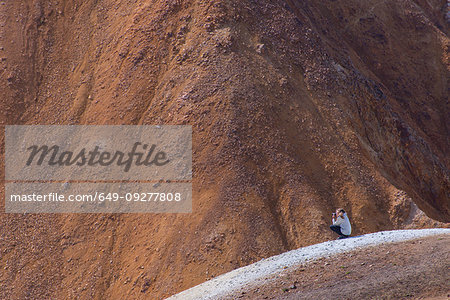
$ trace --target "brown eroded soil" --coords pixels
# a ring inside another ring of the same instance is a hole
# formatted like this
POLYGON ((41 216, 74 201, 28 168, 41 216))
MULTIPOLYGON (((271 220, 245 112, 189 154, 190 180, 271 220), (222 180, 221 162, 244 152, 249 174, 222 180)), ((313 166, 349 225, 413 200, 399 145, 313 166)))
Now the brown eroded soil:
MULTIPOLYGON (((333 238, 328 228, 331 210, 344 206, 351 218, 355 234, 391 229, 449 226, 434 220, 449 222, 448 129, 448 25, 444 18, 446 2, 437 0, 368 1, 350 0, 309 1, 177 0, 28 0, 20 1, 0 0, 0 154, 4 153, 4 124, 191 124, 193 129, 193 214, 51 215, 27 215, 0 214, 0 299, 160 299, 200 283, 214 276, 282 252, 333 238)), ((4 178, 4 161, 0 158, 0 178, 4 178)), ((5 186, 1 184, 0 195, 3 199, 5 186)))

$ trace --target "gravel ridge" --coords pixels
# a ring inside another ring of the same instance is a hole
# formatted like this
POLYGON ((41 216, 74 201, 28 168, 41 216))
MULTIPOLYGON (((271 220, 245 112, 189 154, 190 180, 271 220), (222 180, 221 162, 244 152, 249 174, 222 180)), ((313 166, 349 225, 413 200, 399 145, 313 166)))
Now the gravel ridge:
POLYGON ((313 260, 359 249, 367 247, 416 239, 428 236, 443 234, 450 234, 450 229, 446 228, 434 228, 432 229, 422 229, 404 230, 384 231, 353 237, 346 239, 329 241, 293 250, 274 256, 259 261, 250 265, 236 269, 177 294, 166 299, 172 300, 181 299, 185 300, 192 299, 216 299, 228 295, 245 286, 255 286, 265 278, 270 275, 274 275, 294 266, 313 260))

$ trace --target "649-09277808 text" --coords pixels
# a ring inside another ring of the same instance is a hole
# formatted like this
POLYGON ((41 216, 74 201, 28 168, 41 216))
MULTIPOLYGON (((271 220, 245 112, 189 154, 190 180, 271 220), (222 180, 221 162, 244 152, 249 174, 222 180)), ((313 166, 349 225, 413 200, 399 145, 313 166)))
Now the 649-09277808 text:
POLYGON ((116 193, 110 193, 98 192, 86 194, 72 194, 66 195, 58 193, 54 193, 41 194, 31 193, 33 194, 10 194, 10 201, 29 202, 33 201, 40 202, 102 202, 107 201, 114 202, 119 201, 138 202, 168 202, 175 201, 177 202, 182 201, 183 194, 178 192, 172 193, 170 192, 166 193, 154 192, 116 193))
POLYGON ((13 125, 5 127, 5 212, 11 213, 192 213, 192 127, 187 125, 116 125, 94 125, 90 126, 76 125, 13 125))

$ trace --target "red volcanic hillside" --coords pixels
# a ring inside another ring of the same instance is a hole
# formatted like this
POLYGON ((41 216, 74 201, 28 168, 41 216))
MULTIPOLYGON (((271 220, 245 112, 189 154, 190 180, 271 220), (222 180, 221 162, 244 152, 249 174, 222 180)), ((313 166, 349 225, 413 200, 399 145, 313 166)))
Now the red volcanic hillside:
MULTIPOLYGON (((0 298, 5 299, 142 299, 166 297, 230 270, 291 249, 334 238, 328 227, 331 213, 336 207, 345 207, 349 214, 355 234, 391 229, 438 226, 450 221, 449 196, 449 133, 448 110, 449 40, 444 1, 407 0, 382 2, 373 0, 280 1, 220 0, 209 1, 87 0, 46 1, 40 0, 12 1, 0 0, 0 125, 21 124, 190 124, 193 130, 193 214, 0 214, 0 298)), ((2 133, 0 151, 4 154, 4 137, 2 133)), ((4 163, 1 159, 1 172, 4 179, 4 163)))

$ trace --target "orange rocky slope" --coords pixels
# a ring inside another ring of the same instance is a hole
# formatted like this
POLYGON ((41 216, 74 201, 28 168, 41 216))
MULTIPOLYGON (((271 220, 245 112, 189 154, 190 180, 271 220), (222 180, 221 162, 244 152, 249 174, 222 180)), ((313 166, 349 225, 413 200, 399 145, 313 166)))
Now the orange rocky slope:
POLYGON ((420 214, 407 195, 432 218, 448 222, 450 217, 448 195, 448 123, 447 88, 448 66, 448 26, 444 18, 444 1, 288 1, 94 1, 2 1, 0 5, 0 61, 1 124, 189 124, 193 126, 194 196, 193 214, 139 215, 0 215, 1 258, 0 262, 1 298, 140 298, 168 296, 226 271, 287 250, 332 238, 328 228, 330 211, 338 206, 346 207, 353 221, 356 234, 396 228, 440 225, 420 214))

